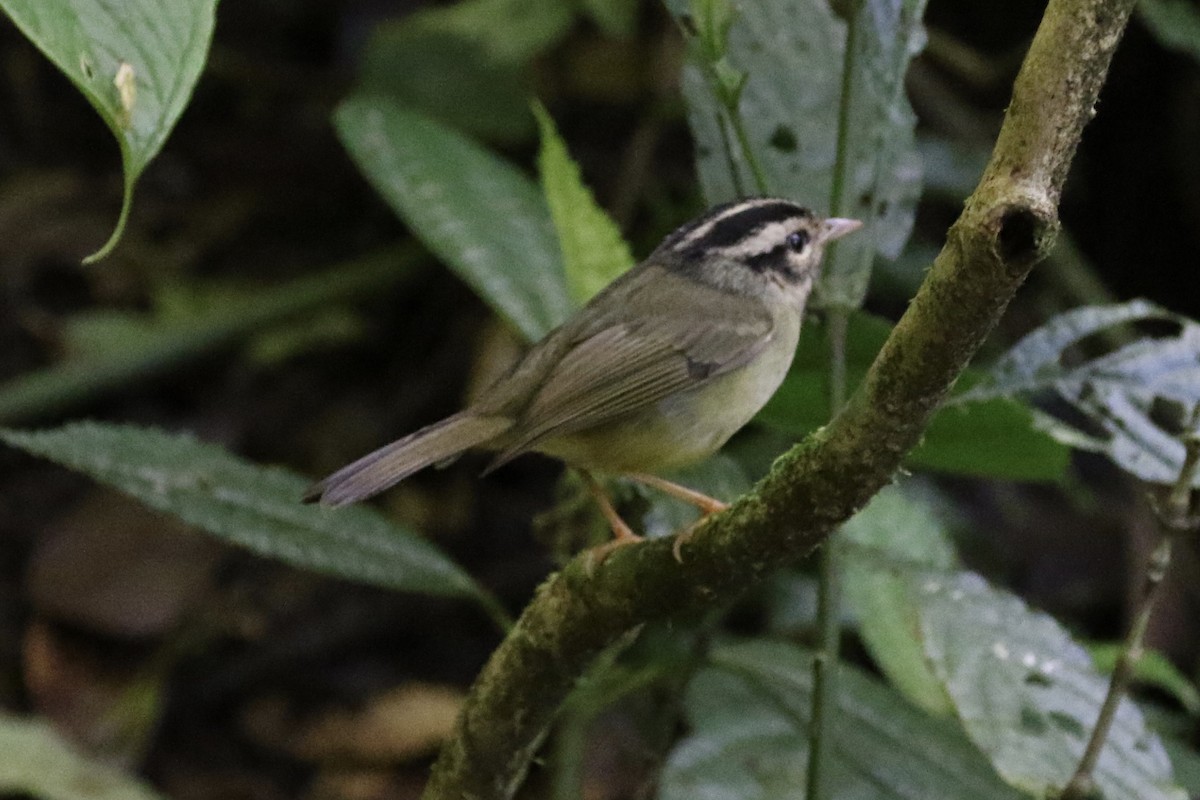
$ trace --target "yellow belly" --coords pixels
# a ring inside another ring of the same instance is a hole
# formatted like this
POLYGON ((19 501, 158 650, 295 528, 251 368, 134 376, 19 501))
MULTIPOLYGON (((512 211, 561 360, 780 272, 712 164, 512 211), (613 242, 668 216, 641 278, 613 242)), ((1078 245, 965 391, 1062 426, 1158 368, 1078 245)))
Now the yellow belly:
POLYGON ((799 322, 784 319, 778 324, 772 341, 751 363, 692 390, 666 398, 653 407, 601 426, 539 443, 537 450, 576 466, 610 473, 655 472, 670 470, 699 462, 715 452, 756 414, 774 393, 785 376, 794 354, 799 331, 799 322))

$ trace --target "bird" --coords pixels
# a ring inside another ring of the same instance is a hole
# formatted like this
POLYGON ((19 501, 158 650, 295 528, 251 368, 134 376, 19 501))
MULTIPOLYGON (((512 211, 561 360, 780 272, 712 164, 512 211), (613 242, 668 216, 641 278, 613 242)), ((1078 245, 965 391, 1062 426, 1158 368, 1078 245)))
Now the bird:
POLYGON ((311 486, 302 500, 336 507, 370 498, 428 466, 442 464, 475 447, 496 453, 484 475, 525 453, 538 452, 561 460, 578 471, 614 533, 613 546, 641 540, 619 515, 594 472, 619 476, 647 485, 697 507, 706 516, 728 507, 722 502, 656 474, 696 463, 713 454, 763 407, 782 382, 794 357, 805 309, 828 244, 862 227, 858 219, 823 218, 796 202, 774 197, 753 197, 719 205, 672 231, 647 258, 611 282, 565 322, 545 335, 468 408, 375 450, 311 486))

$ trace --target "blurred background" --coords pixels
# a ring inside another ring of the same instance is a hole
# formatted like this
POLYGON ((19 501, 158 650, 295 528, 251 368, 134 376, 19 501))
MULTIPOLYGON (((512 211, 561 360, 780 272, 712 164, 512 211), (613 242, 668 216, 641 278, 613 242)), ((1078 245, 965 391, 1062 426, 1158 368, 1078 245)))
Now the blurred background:
MULTIPOLYGON (((259 463, 284 465, 315 479, 396 436, 450 413, 520 345, 477 297, 430 255, 349 288, 331 280, 302 308, 232 331, 203 333, 226 305, 248 299, 283 306, 298 286, 408 238, 405 228, 354 167, 329 122, 334 106, 356 86, 394 93, 476 136, 532 171, 538 141, 527 95, 546 103, 588 183, 642 258, 665 233, 703 207, 678 80, 684 52, 678 31, 658 2, 630 3, 627 17, 605 25, 580 14, 521 68, 493 67, 452 42, 420 37, 407 22, 432 4, 375 0, 240 0, 220 5, 211 57, 191 104, 138 187, 125 239, 107 260, 86 268, 79 261, 107 239, 121 204, 117 145, 91 107, 6 19, 0 19, 0 398, 0 425, 27 427, 86 417, 188 431, 259 463), (115 380, 103 374, 24 403, 2 393, 18 379, 70 359, 117 365, 142 342, 191 323, 202 332, 115 380)), ((323 578, 225 546, 64 468, 0 447, 0 708, 39 715, 112 762, 140 768, 171 798, 415 797, 462 693, 500 637, 486 617, 462 602, 391 593, 323 578)), ((1142 8, 1129 27, 1067 183, 1060 245, 1022 291, 983 355, 991 358, 1050 315, 1077 305, 1145 297, 1194 318, 1200 315, 1200 49, 1196 3, 1166 1, 1142 8)), ((1101 458, 1076 457, 1064 486, 929 476, 961 519, 965 558, 1089 640, 1119 637, 1156 528, 1137 487, 1101 458)), ((987 160, 1018 67, 1045 4, 1023 0, 965 3, 929 0, 927 47, 908 73, 926 179, 915 232, 901 259, 877 267, 867 308, 893 320, 901 313, 987 160)), ((574 510, 555 503, 560 465, 533 455, 479 481, 482 456, 418 476, 376 501, 388 514, 438 543, 517 612, 563 552, 553 533, 574 510)), ((665 745, 642 724, 662 698, 641 698, 604 715, 590 732, 585 786, 588 798, 647 797, 665 745)), ((1196 677, 1200 570, 1191 544, 1181 548, 1149 639, 1187 675, 1196 677)), ((740 605, 733 624, 749 631, 762 626, 766 601, 754 596, 740 605)))

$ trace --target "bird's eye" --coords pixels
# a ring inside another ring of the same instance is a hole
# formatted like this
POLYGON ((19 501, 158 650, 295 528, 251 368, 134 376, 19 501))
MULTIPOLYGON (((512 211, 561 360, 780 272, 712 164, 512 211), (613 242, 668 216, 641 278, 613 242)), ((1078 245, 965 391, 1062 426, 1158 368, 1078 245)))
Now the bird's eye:
POLYGON ((807 233, 803 231, 796 231, 788 235, 786 239, 787 246, 794 251, 798 252, 803 250, 809 242, 809 237, 807 233))

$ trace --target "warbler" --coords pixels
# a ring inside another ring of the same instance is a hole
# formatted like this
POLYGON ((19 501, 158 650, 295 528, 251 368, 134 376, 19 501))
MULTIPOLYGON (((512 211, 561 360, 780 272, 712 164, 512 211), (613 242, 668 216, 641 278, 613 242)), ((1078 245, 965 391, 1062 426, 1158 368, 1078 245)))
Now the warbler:
POLYGON ((303 499, 338 506, 368 498, 428 466, 449 460, 470 448, 484 448, 497 454, 484 474, 531 450, 555 457, 578 469, 612 528, 616 545, 640 539, 617 513, 593 472, 624 476, 696 505, 705 515, 726 508, 722 502, 653 474, 699 462, 715 452, 762 408, 783 381, 794 355, 803 317, 827 244, 862 227, 858 220, 822 217, 786 199, 757 197, 720 205, 675 230, 643 261, 612 282, 563 324, 547 334, 468 408, 395 441, 351 463, 311 487, 303 499))

